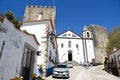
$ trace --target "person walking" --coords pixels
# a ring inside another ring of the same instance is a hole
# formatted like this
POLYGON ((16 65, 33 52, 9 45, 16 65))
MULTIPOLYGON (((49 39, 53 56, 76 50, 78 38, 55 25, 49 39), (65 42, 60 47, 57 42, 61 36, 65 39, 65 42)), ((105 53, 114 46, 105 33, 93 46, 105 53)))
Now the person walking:
POLYGON ((108 59, 109 58, 105 57, 104 66, 105 70, 108 71, 108 59))
POLYGON ((36 69, 36 76, 37 80, 42 80, 41 76, 42 78, 42 75, 39 68, 40 68, 39 65, 38 65, 36 69))

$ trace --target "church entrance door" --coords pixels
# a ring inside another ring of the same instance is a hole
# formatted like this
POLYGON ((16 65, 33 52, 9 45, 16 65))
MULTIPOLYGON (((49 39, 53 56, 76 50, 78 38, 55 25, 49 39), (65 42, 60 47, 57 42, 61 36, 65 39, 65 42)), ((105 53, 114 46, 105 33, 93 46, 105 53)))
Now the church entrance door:
POLYGON ((72 52, 69 52, 68 55, 68 61, 72 61, 72 52))

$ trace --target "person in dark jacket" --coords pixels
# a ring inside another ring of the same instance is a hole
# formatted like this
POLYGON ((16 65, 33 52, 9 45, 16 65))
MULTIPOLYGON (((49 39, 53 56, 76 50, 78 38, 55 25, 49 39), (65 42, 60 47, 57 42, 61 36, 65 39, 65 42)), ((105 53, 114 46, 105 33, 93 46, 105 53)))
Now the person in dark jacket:
POLYGON ((108 68, 108 59, 109 58, 105 57, 104 66, 105 70, 109 69, 108 68))

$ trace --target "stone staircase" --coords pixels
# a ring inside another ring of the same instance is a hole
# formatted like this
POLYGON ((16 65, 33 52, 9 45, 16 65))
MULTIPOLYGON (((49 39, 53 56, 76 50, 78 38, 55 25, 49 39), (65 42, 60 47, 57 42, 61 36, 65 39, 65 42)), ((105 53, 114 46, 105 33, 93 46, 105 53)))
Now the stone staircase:
POLYGON ((80 66, 80 64, 75 61, 72 61, 73 66, 80 66))
POLYGON ((66 63, 64 64, 71 63, 72 63, 74 67, 75 66, 80 66, 80 64, 75 61, 66 61, 62 64, 66 63))

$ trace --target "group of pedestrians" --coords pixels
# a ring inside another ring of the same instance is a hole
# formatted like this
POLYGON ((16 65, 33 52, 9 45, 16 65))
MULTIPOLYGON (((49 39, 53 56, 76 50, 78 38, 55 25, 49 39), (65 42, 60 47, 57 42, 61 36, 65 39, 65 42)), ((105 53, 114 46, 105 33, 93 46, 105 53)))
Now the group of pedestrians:
POLYGON ((87 69, 89 69, 90 66, 91 68, 91 63, 87 62, 85 62, 81 65, 87 69))

